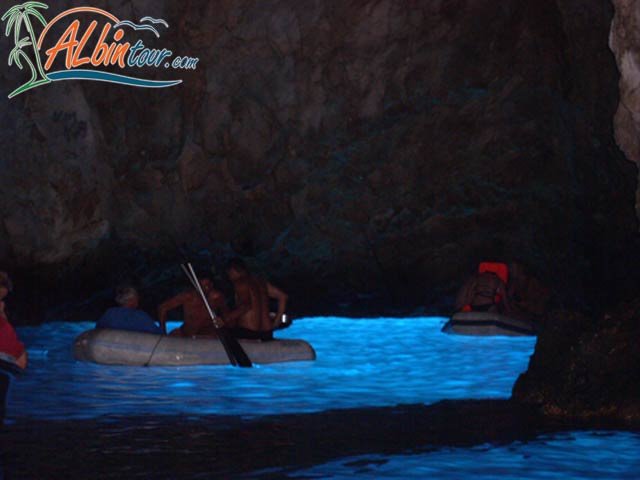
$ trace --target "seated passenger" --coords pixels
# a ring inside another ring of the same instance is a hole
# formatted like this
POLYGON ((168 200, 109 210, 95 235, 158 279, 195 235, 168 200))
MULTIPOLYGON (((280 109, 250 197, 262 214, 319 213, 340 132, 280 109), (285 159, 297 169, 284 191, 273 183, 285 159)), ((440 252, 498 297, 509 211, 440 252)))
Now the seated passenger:
POLYGON ((468 279, 458 293, 456 300, 456 311, 475 311, 508 314, 510 308, 510 304, 506 289, 506 283, 508 280, 508 273, 506 265, 499 263, 483 262, 480 265, 477 273, 468 279))
POLYGON ((139 309, 139 295, 135 288, 128 286, 118 287, 116 294, 116 302, 119 306, 108 309, 98 321, 96 325, 97 329, 109 329, 133 331, 156 334, 161 334, 162 330, 148 314, 139 309))
POLYGON ((225 325, 229 327, 233 335, 237 338, 267 340, 272 340, 275 325, 282 324, 288 298, 286 294, 265 280, 251 274, 241 259, 232 259, 227 266, 227 274, 234 286, 236 301, 236 308, 224 316, 225 325), (272 318, 269 312, 269 298, 277 299, 278 303, 278 313, 272 318))
POLYGON ((17 335, 13 327, 9 322, 5 309, 5 305, 4 300, 10 291, 12 291, 12 284, 8 274, 4 272, 0 272, 0 352, 13 358, 15 362, 20 368, 25 369, 27 365, 28 361, 27 353, 24 346, 19 340, 17 335))
MULTIPOLYGON (((172 331, 169 335, 174 336, 189 337, 199 335, 216 336, 216 328, 199 293, 198 293, 195 288, 190 291, 179 294, 174 297, 163 302, 158 308, 158 316, 162 329, 166 334, 166 321, 168 312, 177 308, 182 307, 184 316, 184 321, 182 326, 172 331)), ((202 289, 205 294, 212 309, 219 315, 226 313, 226 305, 224 295, 215 289, 211 280, 207 278, 201 278, 200 283, 202 289)))
MULTIPOLYGON (((8 320, 5 310, 5 306, 4 299, 12 289, 12 284, 8 275, 4 272, 0 272, 0 353, 8 356, 12 358, 17 366, 22 369, 26 368, 28 360, 26 351, 24 345, 20 342, 14 329, 8 320)), ((5 374, 0 371, 0 426, 2 426, 4 420, 6 408, 6 399, 10 381, 8 374, 5 374)), ((0 471, 0 477, 2 476, 0 471)))

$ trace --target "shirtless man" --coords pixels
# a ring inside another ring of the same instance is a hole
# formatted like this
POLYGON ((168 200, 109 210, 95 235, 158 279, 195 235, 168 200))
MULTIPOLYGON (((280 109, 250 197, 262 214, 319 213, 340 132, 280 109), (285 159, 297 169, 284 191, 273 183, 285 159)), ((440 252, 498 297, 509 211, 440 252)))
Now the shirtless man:
POLYGON ((273 339, 274 325, 280 323, 285 312, 288 298, 286 294, 266 281, 251 274, 241 259, 233 259, 227 265, 227 274, 234 287, 236 302, 236 308, 224 316, 225 326, 229 327, 236 338, 242 338, 266 340, 273 339), (278 299, 278 309, 275 320, 269 316, 269 298, 278 299))
MULTIPOLYGON (((167 313, 175 308, 182 307, 184 315, 184 322, 182 326, 174 330, 169 335, 176 336, 188 337, 198 335, 206 335, 211 336, 216 335, 216 328, 198 292, 194 289, 190 291, 182 293, 162 303, 158 308, 158 316, 161 328, 164 334, 166 334, 166 323, 167 313)), ((201 287, 207 298, 212 309, 219 314, 224 314, 227 310, 224 295, 220 292, 214 289, 212 281, 207 278, 202 278, 200 282, 201 287)))

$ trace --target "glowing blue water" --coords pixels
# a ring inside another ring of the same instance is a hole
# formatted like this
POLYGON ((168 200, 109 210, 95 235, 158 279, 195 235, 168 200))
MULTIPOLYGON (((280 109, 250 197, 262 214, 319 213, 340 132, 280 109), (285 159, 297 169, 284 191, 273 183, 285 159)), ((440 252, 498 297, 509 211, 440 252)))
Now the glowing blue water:
POLYGON ((278 333, 280 338, 300 338, 309 341, 317 351, 317 361, 263 366, 253 369, 213 366, 185 367, 112 367, 74 361, 71 351, 72 339, 93 324, 51 323, 39 327, 19 329, 19 334, 28 347, 30 362, 28 373, 13 384, 9 408, 9 420, 23 418, 73 419, 136 415, 217 414, 249 416, 320 411, 328 409, 370 406, 390 406, 405 403, 430 403, 443 399, 508 397, 517 375, 525 370, 536 339, 528 337, 468 337, 443 334, 440 329, 446 319, 437 318, 349 320, 338 318, 314 318, 296 321, 293 327, 278 333))
MULTIPOLYGON (((332 318, 315 318, 296 322, 293 327, 280 333, 279 337, 307 339, 315 348, 319 357, 316 362, 284 364, 247 369, 228 367, 190 367, 168 368, 110 367, 74 361, 71 354, 72 339, 92 324, 53 323, 34 328, 23 328, 18 331, 30 353, 29 371, 13 384, 9 412, 10 422, 41 418, 56 419, 98 418, 117 421, 124 416, 185 414, 189 416, 216 414, 247 416, 320 411, 328 409, 394 405, 402 403, 430 403, 443 399, 508 397, 517 375, 525 370, 535 342, 534 338, 469 337, 441 334, 442 318, 355 320, 332 318)), ((251 473, 246 478, 418 479, 431 478, 454 479, 531 479, 640 478, 640 435, 623 432, 571 432, 508 445, 483 445, 472 448, 448 448, 390 456, 370 455, 342 459, 294 472, 291 467, 251 473)), ((184 478, 210 478, 205 472, 184 478)))

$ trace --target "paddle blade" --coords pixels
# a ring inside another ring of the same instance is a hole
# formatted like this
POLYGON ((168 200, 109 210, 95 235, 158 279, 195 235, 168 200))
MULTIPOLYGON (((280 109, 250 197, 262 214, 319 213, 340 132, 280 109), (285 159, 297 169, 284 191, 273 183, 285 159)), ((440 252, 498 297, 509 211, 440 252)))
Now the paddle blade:
POLYGON ((230 334, 226 329, 222 328, 217 331, 225 349, 231 352, 232 356, 237 363, 237 366, 244 367, 252 367, 252 363, 245 351, 240 344, 237 339, 230 334))

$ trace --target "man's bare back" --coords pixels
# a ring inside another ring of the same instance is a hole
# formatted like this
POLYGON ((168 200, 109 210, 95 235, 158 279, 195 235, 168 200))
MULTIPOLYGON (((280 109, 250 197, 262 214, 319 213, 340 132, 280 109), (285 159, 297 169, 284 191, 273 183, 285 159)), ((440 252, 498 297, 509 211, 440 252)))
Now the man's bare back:
POLYGON ((268 299, 266 282, 251 275, 247 275, 244 279, 238 280, 234 285, 236 300, 236 304, 240 309, 236 318, 234 327, 239 327, 248 329, 254 331, 267 331, 272 330, 272 322, 269 316, 268 299), (241 308, 246 305, 249 308, 241 308))
POLYGON ((234 329, 238 336, 252 337, 252 332, 258 334, 257 338, 266 338, 270 337, 274 328, 274 321, 269 314, 269 298, 278 299, 278 313, 275 321, 280 321, 285 311, 287 300, 286 294, 266 281, 251 274, 241 261, 236 260, 234 265, 231 261, 227 272, 235 290, 236 308, 224 317, 225 325, 234 329))
MULTIPOLYGON (((199 294, 194 290, 182 293, 162 303, 158 308, 158 315, 161 327, 166 334, 166 321, 167 313, 172 310, 181 307, 183 308, 184 322, 180 328, 171 332, 171 335, 178 336, 209 335, 215 334, 215 327, 211 318, 199 294)), ((226 311, 226 306, 223 295, 212 287, 211 281, 204 278, 201 282, 202 287, 212 308, 222 312, 226 311)))

